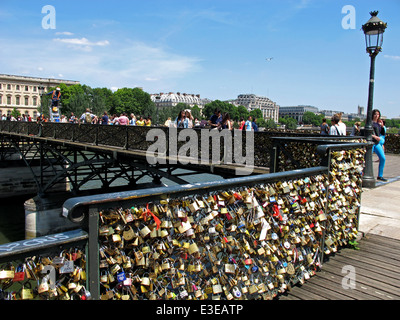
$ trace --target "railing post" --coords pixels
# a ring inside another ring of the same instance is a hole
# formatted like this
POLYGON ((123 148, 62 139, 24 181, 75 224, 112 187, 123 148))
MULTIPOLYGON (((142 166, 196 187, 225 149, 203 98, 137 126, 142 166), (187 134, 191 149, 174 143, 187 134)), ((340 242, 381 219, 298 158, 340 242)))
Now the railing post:
POLYGON ((57 134, 56 129, 57 128, 56 124, 52 124, 53 130, 53 138, 56 139, 57 138, 57 134))
MULTIPOLYGON (((321 254, 320 258, 321 264, 323 261, 325 250, 325 236, 327 223, 329 206, 329 193, 330 191, 329 184, 326 189, 326 192, 325 197, 326 201, 324 213, 327 219, 323 221, 322 229, 321 246, 321 254)), ((324 166, 328 167, 328 183, 330 178, 331 164, 331 150, 327 148, 327 153, 322 157, 321 162, 321 166, 324 166)))
POLYGON ((124 149, 127 150, 129 146, 129 125, 127 125, 125 129, 125 140, 124 149))
POLYGON ((98 135, 99 137, 99 125, 96 125, 95 138, 94 144, 97 146, 98 146, 99 140, 98 135))
POLYGON ((88 220, 89 235, 88 246, 88 262, 87 260, 88 268, 88 282, 89 292, 91 293, 92 299, 96 300, 100 299, 99 259, 98 229, 99 223, 99 213, 97 207, 89 207, 88 220))
POLYGON ((279 143, 275 141, 272 141, 273 145, 270 152, 270 173, 274 173, 278 171, 279 169, 278 159, 279 151, 279 143))
MULTIPOLYGON (((328 217, 329 203, 329 184, 326 189, 325 194, 326 201, 324 211, 326 218, 327 219, 322 222, 322 235, 320 245, 321 251, 320 256, 320 260, 322 264, 324 256, 325 248, 325 238, 327 221, 328 217)), ((328 176, 328 182, 330 177, 331 163, 331 152, 330 148, 326 148, 322 144, 322 146, 317 147, 317 153, 320 155, 321 159, 320 166, 323 166, 328 168, 327 172, 328 176)))

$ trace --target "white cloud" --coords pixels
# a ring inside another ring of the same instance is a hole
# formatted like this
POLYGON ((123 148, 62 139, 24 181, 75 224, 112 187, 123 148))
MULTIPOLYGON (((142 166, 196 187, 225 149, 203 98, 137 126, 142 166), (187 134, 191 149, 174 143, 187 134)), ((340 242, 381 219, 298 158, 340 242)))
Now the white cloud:
POLYGON ((7 73, 14 74, 24 73, 33 76, 47 77, 56 75, 60 78, 75 80, 93 87, 103 87, 114 88, 141 86, 149 90, 157 91, 159 87, 173 86, 173 82, 201 69, 197 58, 174 53, 167 49, 150 45, 146 43, 133 41, 126 39, 110 42, 106 40, 100 41, 92 41, 87 38, 72 38, 68 39, 59 37, 58 40, 53 39, 51 44, 48 40, 30 40, 22 41, 14 39, 0 39, 3 48, 8 50, 0 50, 2 57, 0 61, 0 69, 7 73), (42 65, 45 60, 46 66, 42 65))
POLYGON ((73 33, 69 32, 56 32, 56 35, 63 35, 70 36, 75 35, 73 33))
POLYGON ((91 51, 91 50, 93 46, 97 46, 104 47, 102 46, 107 46, 111 43, 107 40, 100 41, 94 42, 90 41, 86 38, 79 38, 81 39, 75 38, 64 39, 60 38, 56 38, 52 40, 54 41, 64 43, 71 45, 72 45, 73 48, 83 49, 85 51, 91 51))
POLYGON ((384 57, 389 59, 396 60, 400 60, 400 56, 385 55, 384 56, 384 57))

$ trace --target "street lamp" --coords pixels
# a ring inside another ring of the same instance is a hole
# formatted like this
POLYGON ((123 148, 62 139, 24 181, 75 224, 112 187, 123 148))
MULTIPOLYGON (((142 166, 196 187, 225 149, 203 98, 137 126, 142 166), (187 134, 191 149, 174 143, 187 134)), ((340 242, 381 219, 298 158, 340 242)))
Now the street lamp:
MULTIPOLYGON (((365 127, 365 135, 367 142, 372 142, 372 135, 373 131, 372 124, 373 95, 374 87, 375 59, 378 53, 382 50, 383 34, 388 24, 382 21, 377 17, 378 11, 370 12, 371 18, 362 27, 365 35, 366 45, 366 50, 371 59, 370 69, 369 92, 368 98, 367 115, 365 127)), ((366 187, 371 188, 375 187, 375 180, 373 172, 372 151, 372 147, 367 147, 365 158, 365 165, 363 179, 363 186, 366 187)))
POLYGON ((43 114, 43 96, 45 88, 46 87, 42 86, 42 84, 39 86, 38 87, 40 98, 41 113, 41 117, 44 117, 42 116, 43 114))

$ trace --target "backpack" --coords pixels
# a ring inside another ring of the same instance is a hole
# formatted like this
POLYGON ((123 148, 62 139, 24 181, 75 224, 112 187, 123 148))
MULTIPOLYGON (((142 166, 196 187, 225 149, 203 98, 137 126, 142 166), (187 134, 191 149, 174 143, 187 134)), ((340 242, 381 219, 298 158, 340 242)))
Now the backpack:
POLYGON ((87 123, 91 123, 92 122, 92 118, 90 113, 86 113, 85 118, 85 122, 87 123))

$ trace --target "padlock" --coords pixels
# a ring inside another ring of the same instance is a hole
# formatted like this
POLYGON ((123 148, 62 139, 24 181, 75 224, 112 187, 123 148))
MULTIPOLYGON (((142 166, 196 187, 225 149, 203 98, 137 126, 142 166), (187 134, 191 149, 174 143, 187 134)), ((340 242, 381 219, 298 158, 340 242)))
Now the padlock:
POLYGON ((215 282, 217 283, 213 284, 212 289, 213 294, 218 294, 223 292, 223 290, 221 284, 220 284, 218 279, 217 278, 213 278, 217 281, 215 282))
POLYGON ((162 270, 169 270, 171 267, 170 262, 166 259, 164 259, 161 265, 162 270))
POLYGON ((41 294, 45 292, 48 292, 49 290, 48 277, 46 276, 44 277, 43 277, 41 282, 40 283, 38 287, 38 293, 41 294))
POLYGON ((21 265, 18 265, 15 271, 14 275, 13 282, 17 282, 22 281, 25 279, 25 265, 23 264, 19 264, 21 265))
POLYGON ((108 271, 104 270, 102 272, 101 270, 100 278, 100 282, 103 283, 108 283, 108 271))
POLYGON ((187 232, 190 228, 191 230, 192 226, 190 222, 189 221, 183 222, 185 221, 181 221, 179 226, 178 229, 180 234, 187 232))
POLYGON ((131 240, 135 237, 135 233, 133 229, 130 225, 125 225, 124 228, 123 233, 123 237, 126 241, 130 241, 131 240))
POLYGON ((151 230, 147 227, 149 226, 143 225, 141 229, 139 231, 140 235, 144 238, 150 234, 151 232, 151 230))
POLYGON ((150 286, 150 278, 147 276, 143 276, 141 279, 141 285, 146 286, 150 286))
POLYGON ((199 249, 196 243, 193 241, 190 245, 188 249, 189 254, 191 254, 198 253, 199 251, 199 249))
POLYGON ((75 261, 69 260, 64 260, 64 261, 60 268, 59 269, 59 273, 63 274, 68 273, 73 273, 75 269, 74 262, 75 261))
POLYGON ((234 298, 239 299, 242 297, 242 293, 241 292, 237 286, 234 286, 232 289, 232 293, 234 298))
POLYGON ((21 299, 24 300, 29 300, 34 299, 34 297, 33 290, 32 290, 30 282, 26 281, 22 286, 21 291, 21 299))
POLYGON ((10 263, 6 264, 8 265, 2 267, 2 270, 0 270, 0 280, 3 280, 14 279, 15 274, 15 270, 14 266, 10 263))

